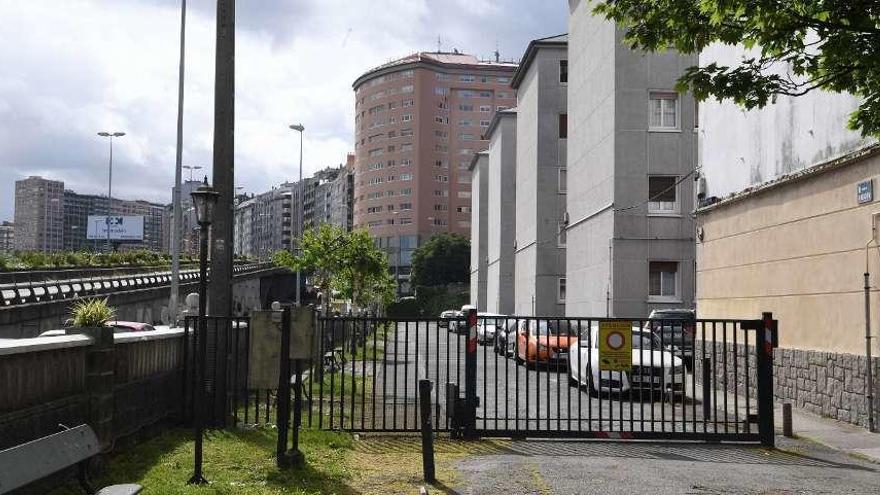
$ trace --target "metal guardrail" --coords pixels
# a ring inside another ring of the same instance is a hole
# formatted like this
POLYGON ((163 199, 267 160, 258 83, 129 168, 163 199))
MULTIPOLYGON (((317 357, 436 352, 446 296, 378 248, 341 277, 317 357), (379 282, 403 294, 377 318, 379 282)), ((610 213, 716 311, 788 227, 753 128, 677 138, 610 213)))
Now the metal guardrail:
MULTIPOLYGON (((149 272, 119 275, 110 277, 103 276, 34 281, 0 284, 0 308, 33 303, 106 295, 122 291, 129 291, 154 288, 171 285, 171 270, 164 270, 159 272, 149 272)), ((261 262, 236 265, 233 266, 233 275, 240 275, 265 270, 275 266, 270 262, 261 262)), ((199 281, 199 269, 181 270, 180 277, 181 283, 195 283, 199 281)))

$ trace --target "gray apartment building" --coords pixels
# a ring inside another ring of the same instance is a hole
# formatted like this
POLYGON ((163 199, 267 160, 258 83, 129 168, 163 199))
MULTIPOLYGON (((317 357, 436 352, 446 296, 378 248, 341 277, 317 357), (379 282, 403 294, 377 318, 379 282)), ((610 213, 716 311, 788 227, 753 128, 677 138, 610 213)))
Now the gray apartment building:
POLYGON ((487 137, 489 141, 486 213, 487 236, 486 259, 486 304, 482 308, 489 312, 512 315, 515 311, 515 279, 516 207, 517 203, 516 190, 517 114, 515 109, 508 109, 496 113, 487 131, 487 137))
POLYGON ((0 252, 9 252, 14 250, 14 222, 4 221, 0 225, 0 252))
POLYGON ((64 182, 51 180, 36 176, 32 176, 15 182, 14 229, 14 245, 16 250, 53 252, 60 251, 64 248, 63 239, 63 227, 64 223, 63 210, 64 182))
MULTIPOLYGON (((87 239, 88 219, 89 215, 107 215, 107 196, 80 194, 70 190, 63 190, 63 241, 64 251, 86 251, 104 249, 105 243, 87 239)), ((143 249, 155 251, 166 249, 167 242, 164 237, 168 231, 165 226, 166 218, 164 205, 138 200, 126 200, 113 198, 111 202, 110 214, 124 216, 139 216, 144 218, 143 242, 127 242, 119 247, 126 249, 143 249)))
POLYGON ((522 315, 560 315, 564 313, 566 301, 566 255, 564 227, 566 197, 567 79, 567 34, 531 41, 511 82, 511 86, 517 90, 516 157, 515 270, 514 299, 514 313, 522 315))
POLYGON ((298 191, 295 183, 285 183, 268 191, 239 202, 235 207, 233 219, 233 243, 235 255, 263 258, 277 251, 290 249, 293 235, 294 215, 293 204, 301 204, 298 202, 294 203, 293 199, 298 191))
POLYGON ((471 223, 470 296, 470 304, 482 311, 487 311, 487 275, 488 253, 488 190, 489 178, 488 174, 489 154, 485 152, 478 152, 473 156, 469 168, 472 177, 471 190, 471 200, 472 210, 471 223))
POLYGON ((567 282, 566 315, 593 316, 644 317, 654 308, 693 307, 694 279, 693 179, 696 158, 695 105, 693 98, 674 91, 675 82, 687 67, 697 64, 696 56, 683 56, 675 52, 649 53, 632 51, 622 43, 623 29, 601 17, 592 15, 589 1, 570 0, 570 12, 568 97, 571 140, 567 140, 570 165, 567 176, 567 282))
POLYGON ((345 231, 351 231, 353 227, 354 171, 354 154, 348 154, 349 162, 344 169, 340 171, 336 178, 332 180, 330 184, 329 213, 329 223, 335 225, 342 227, 345 231))

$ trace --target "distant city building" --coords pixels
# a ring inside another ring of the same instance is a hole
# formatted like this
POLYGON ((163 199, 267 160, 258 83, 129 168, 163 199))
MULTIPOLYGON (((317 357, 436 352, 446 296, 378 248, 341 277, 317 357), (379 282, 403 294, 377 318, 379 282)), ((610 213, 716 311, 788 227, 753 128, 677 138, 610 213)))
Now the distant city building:
POLYGON ((333 168, 328 168, 315 173, 312 178, 304 179, 303 225, 303 229, 314 229, 323 224, 332 222, 332 193, 334 184, 340 175, 345 175, 345 167, 333 168))
POLYGON ((345 231, 351 231, 353 227, 354 172, 354 161, 355 155, 350 152, 347 157, 347 162, 345 167, 330 184, 329 223, 335 225, 342 227, 345 231))
POLYGON ((487 292, 486 311, 502 314, 515 314, 515 272, 517 193, 516 187, 517 177, 517 114, 514 109, 497 112, 486 134, 489 140, 489 157, 487 167, 487 211, 486 215, 487 233, 486 264, 487 292))
POLYGON ((280 186, 268 191, 239 202, 235 207, 233 222, 233 236, 234 254, 241 256, 265 258, 277 251, 291 249, 291 241, 293 234, 293 197, 295 193, 296 185, 292 183, 285 183, 280 186))
MULTIPOLYGON (((70 190, 65 190, 63 197, 64 239, 64 250, 72 251, 95 250, 104 249, 105 243, 101 240, 87 240, 88 222, 88 217, 97 215, 102 216, 107 214, 107 196, 80 194, 70 190)), ((113 197, 110 211, 111 215, 122 216, 136 216, 143 217, 144 236, 142 242, 126 242, 120 244, 119 249, 143 249, 155 251, 161 251, 165 249, 163 241, 164 205, 138 200, 124 200, 113 197)))
POLYGON ((412 252, 433 234, 451 232, 469 236, 471 229, 471 176, 468 170, 474 153, 485 150, 487 145, 483 136, 496 110, 516 106, 515 94, 509 83, 518 64, 495 61, 484 61, 456 51, 452 53, 420 52, 367 71, 354 82, 356 125, 353 228, 366 228, 377 241, 380 248, 386 250, 400 280, 403 293, 407 294, 412 252))
POLYGON ((489 156, 487 152, 480 152, 474 155, 469 168, 472 176, 472 191, 471 198, 472 202, 471 241, 470 274, 470 304, 482 311, 487 311, 487 281, 488 243, 487 239, 488 233, 488 168, 489 156))
POLYGON ((64 182, 51 180, 36 176, 32 176, 15 182, 14 231, 14 245, 16 250, 29 251, 55 252, 63 250, 63 204, 64 182))
POLYGON ((14 222, 3 221, 0 225, 0 252, 8 252, 14 250, 14 222))
MULTIPOLYGON (((80 194, 64 188, 64 183, 39 177, 31 177, 16 182, 15 223, 15 249, 51 252, 65 250, 75 251, 86 250, 104 250, 106 244, 100 240, 87 240, 88 217, 96 215, 102 216, 107 215, 107 196, 80 194)), ((139 200, 128 200, 112 198, 110 215, 144 217, 144 237, 142 242, 125 242, 118 245, 119 249, 144 249, 159 251, 165 249, 166 243, 163 234, 166 230, 165 205, 139 200)))

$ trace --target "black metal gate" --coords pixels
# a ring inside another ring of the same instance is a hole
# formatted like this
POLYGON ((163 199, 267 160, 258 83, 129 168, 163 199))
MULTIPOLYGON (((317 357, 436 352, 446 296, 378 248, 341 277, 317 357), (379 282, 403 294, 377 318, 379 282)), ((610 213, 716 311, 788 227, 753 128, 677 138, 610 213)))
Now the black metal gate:
POLYGON ((465 436, 621 438, 757 442, 773 445, 772 391, 772 349, 776 341, 776 323, 768 313, 758 320, 671 320, 474 316, 439 319, 319 318, 316 333, 317 344, 304 382, 308 411, 304 412, 307 425, 323 429, 382 432, 414 432, 419 430, 418 380, 427 379, 433 381, 433 424, 436 431, 465 436), (599 370, 599 327, 606 321, 624 321, 632 330, 632 367, 620 372, 599 370))

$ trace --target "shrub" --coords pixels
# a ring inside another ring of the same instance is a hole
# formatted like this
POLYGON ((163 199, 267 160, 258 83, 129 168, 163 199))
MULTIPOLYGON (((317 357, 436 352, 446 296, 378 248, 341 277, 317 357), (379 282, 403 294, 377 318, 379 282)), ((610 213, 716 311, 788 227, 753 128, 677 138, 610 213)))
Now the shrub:
POLYGON ((108 306, 106 297, 105 299, 89 299, 77 301, 71 308, 72 323, 74 327, 100 327, 115 317, 116 310, 108 306))

